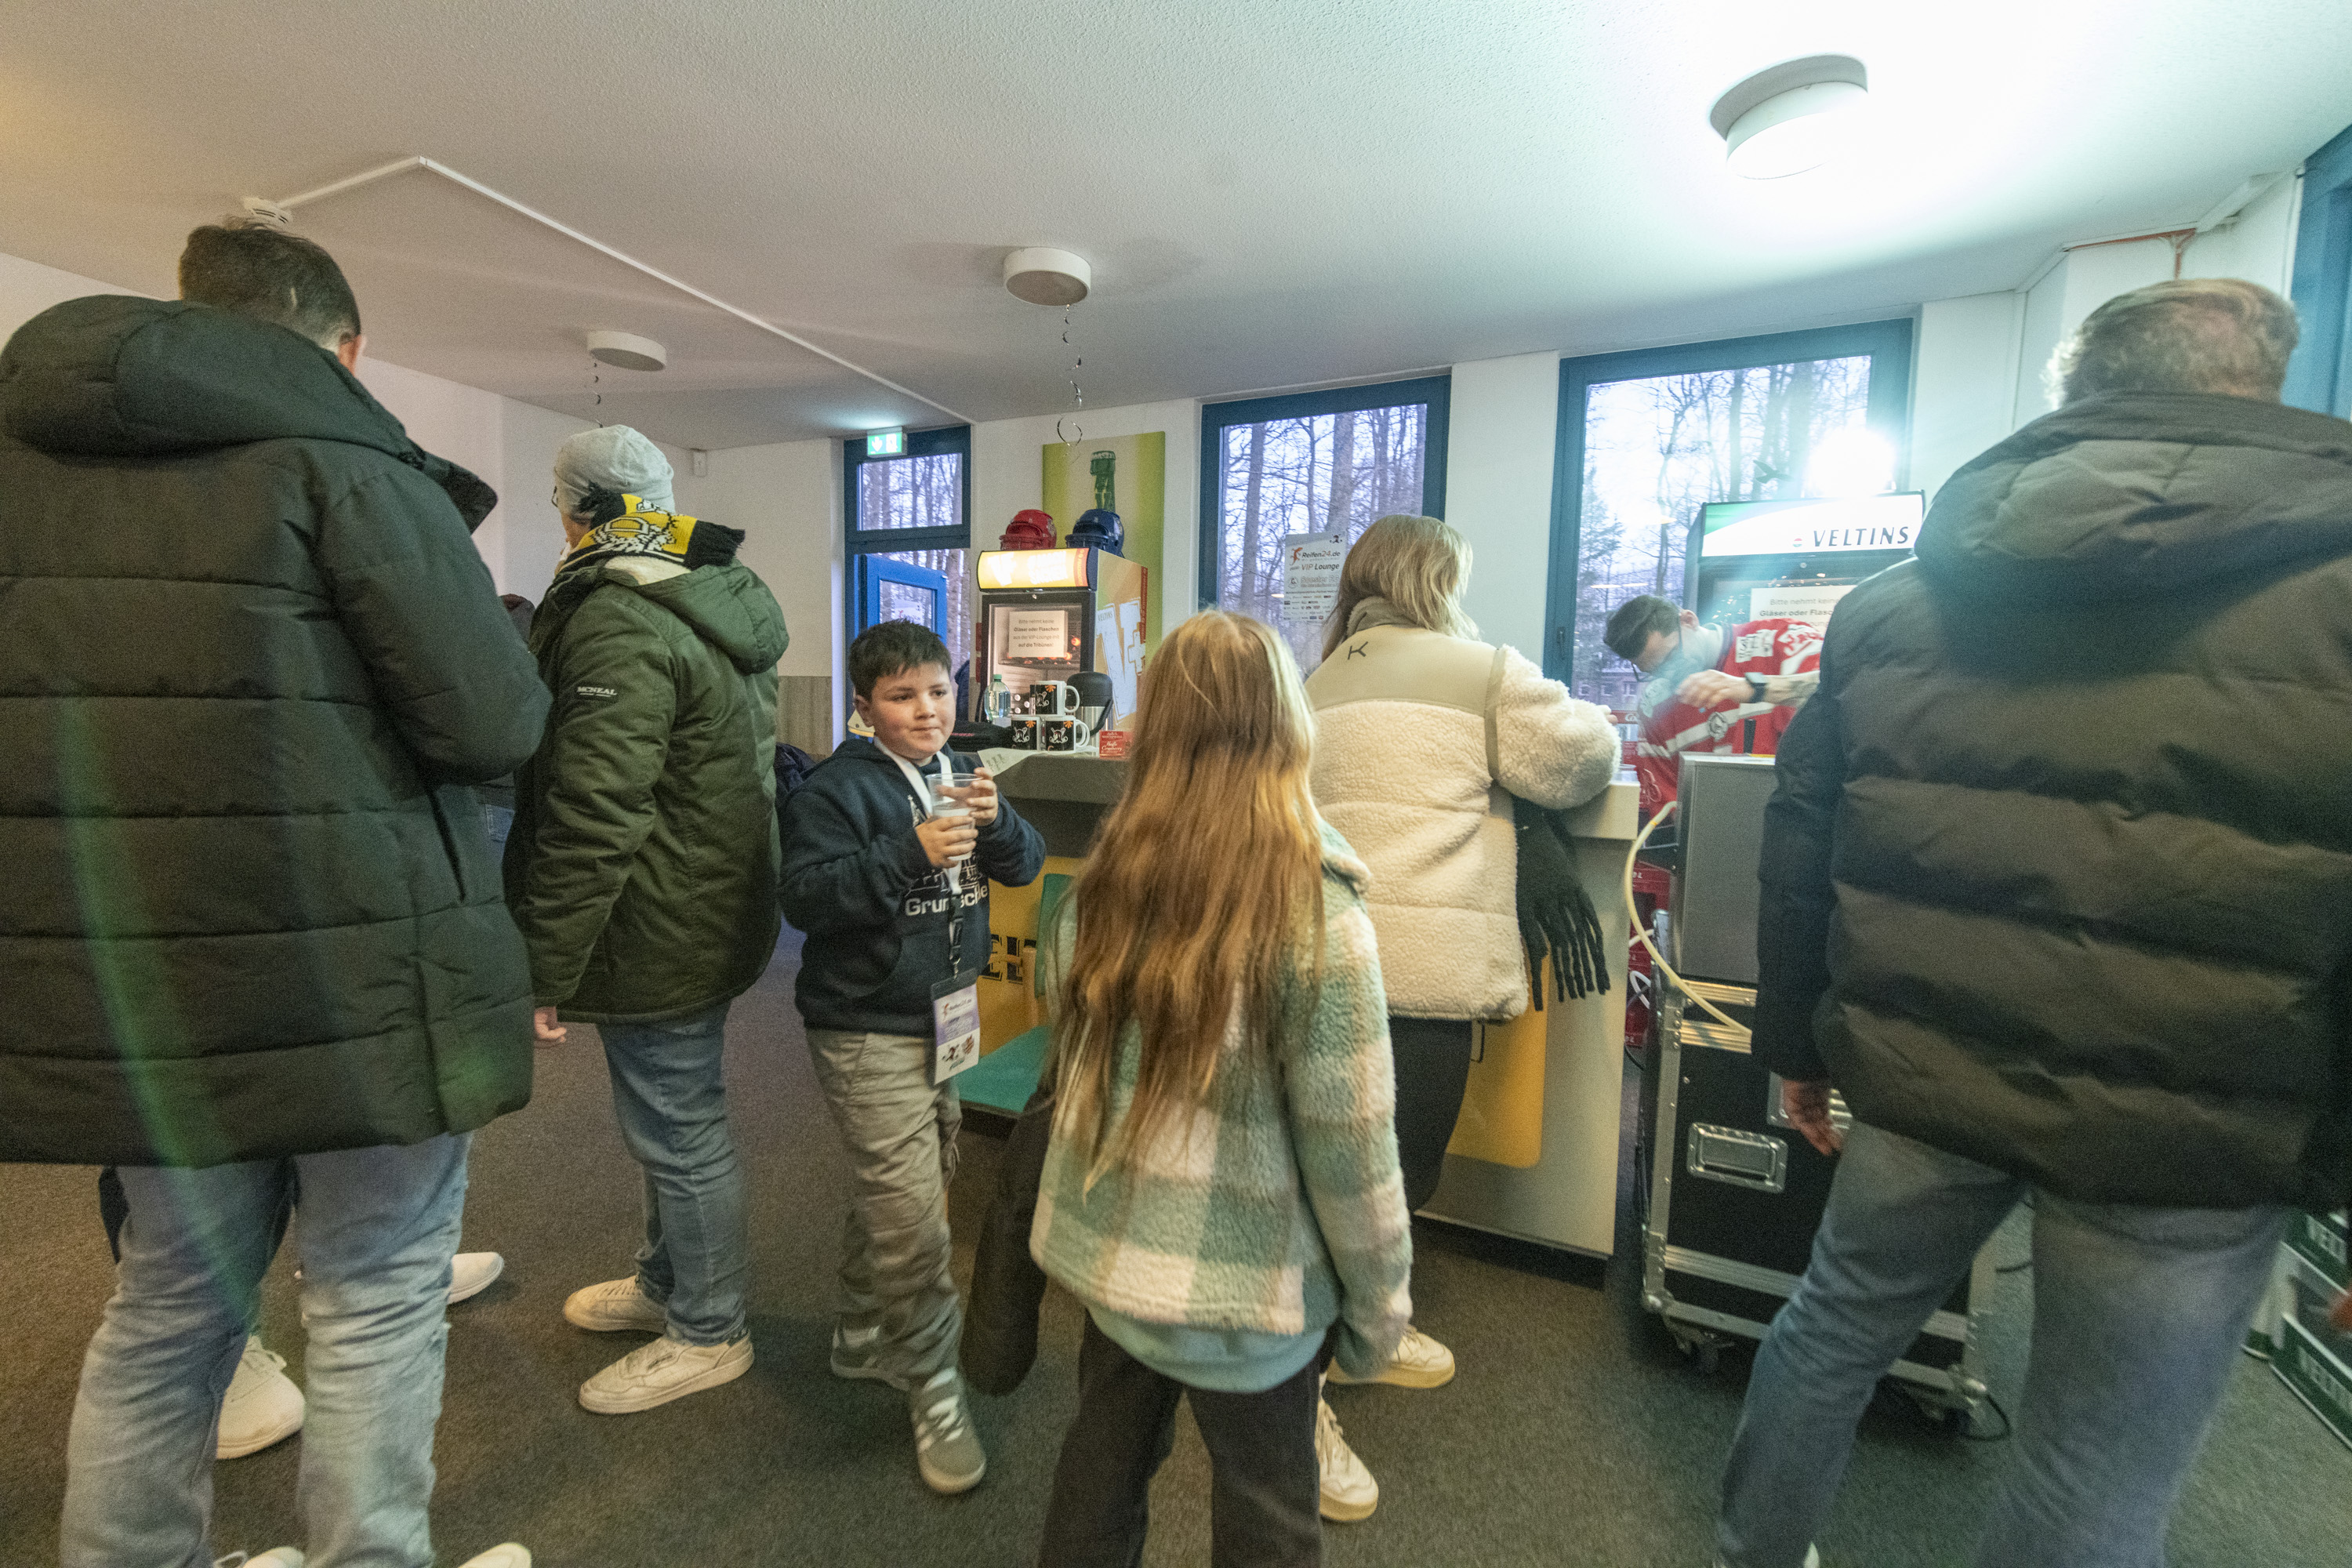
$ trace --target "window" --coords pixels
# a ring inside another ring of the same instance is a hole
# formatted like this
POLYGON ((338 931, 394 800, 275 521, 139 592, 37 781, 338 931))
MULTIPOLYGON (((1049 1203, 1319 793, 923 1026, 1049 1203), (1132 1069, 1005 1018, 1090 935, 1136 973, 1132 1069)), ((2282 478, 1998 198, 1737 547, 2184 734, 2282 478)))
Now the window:
POLYGON ((1907 406, 1911 323, 1897 321, 1563 360, 1545 669, 1580 697, 1622 710, 1638 689, 1639 673, 1607 649, 1601 637, 1610 613, 1631 597, 1651 593, 1684 604, 1687 543, 1705 503, 1875 492, 1893 488, 1907 406))
POLYGON ((863 437, 845 442, 845 512, 851 636, 879 621, 908 618, 930 626, 946 640, 955 667, 970 658, 971 644, 969 585, 970 429, 960 427, 908 434, 905 456, 866 458, 863 437))
POLYGON ((1282 630, 1306 671, 1322 658, 1319 617, 1288 619, 1281 568, 1286 538, 1292 534, 1338 532, 1350 544, 1376 518, 1394 512, 1443 516, 1449 378, 1441 376, 1318 393, 1209 405, 1202 408, 1201 607, 1219 607, 1256 616, 1282 630))
POLYGON ((2292 293, 2303 332, 2288 370, 2283 400, 2291 405, 2339 416, 2352 416, 2352 129, 2347 129, 2307 160, 2292 277, 2292 293))

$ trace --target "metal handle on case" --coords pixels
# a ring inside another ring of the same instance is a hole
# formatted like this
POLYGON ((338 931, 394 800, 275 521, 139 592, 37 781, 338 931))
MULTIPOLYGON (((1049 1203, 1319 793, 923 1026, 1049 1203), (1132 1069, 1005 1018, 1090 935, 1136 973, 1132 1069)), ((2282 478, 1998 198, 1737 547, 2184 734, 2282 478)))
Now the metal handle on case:
POLYGON ((1687 1168, 1693 1175, 1775 1194, 1785 1190, 1788 1145, 1780 1139, 1732 1128, 1694 1123, 1688 1130, 1687 1168))

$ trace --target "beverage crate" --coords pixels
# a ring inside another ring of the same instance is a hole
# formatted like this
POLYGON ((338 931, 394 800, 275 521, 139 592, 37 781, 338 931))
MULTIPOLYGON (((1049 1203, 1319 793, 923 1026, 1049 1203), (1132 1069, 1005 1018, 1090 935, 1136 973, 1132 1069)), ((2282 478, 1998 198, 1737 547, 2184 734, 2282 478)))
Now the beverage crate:
POLYGON ((2352 1264, 2347 1264, 2347 1215, 2343 1210, 2329 1216, 2298 1212, 2292 1216, 2286 1240, 2288 1246, 2320 1270, 2326 1279, 2340 1286, 2352 1282, 2352 1264))

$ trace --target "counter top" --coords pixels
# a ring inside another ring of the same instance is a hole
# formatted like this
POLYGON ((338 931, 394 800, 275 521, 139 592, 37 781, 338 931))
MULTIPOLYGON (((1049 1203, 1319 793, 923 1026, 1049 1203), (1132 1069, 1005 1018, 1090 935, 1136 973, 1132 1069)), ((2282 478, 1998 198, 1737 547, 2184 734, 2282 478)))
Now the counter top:
POLYGON ((1001 793, 1015 800, 1060 801, 1104 806, 1118 803, 1128 766, 1127 759, 1107 759, 1087 752, 1042 752, 994 747, 980 753, 980 759, 994 776, 1001 793))
POLYGON ((1589 802, 1565 814, 1570 833, 1577 837, 1631 842, 1640 829, 1639 784, 1626 778, 1619 778, 1589 802))

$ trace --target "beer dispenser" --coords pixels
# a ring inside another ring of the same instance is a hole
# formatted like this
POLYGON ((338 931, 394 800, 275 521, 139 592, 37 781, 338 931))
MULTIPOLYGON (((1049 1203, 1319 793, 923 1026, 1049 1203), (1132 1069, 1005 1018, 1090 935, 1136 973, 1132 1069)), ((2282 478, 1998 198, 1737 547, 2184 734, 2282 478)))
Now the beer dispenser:
POLYGON ((1011 723, 1018 733, 1022 717, 1036 717, 1041 699, 1066 706, 1073 676, 1090 670, 1110 682, 1107 700, 1084 705, 1100 708, 1100 729, 1126 729, 1135 715, 1145 645, 1147 568, 1104 548, 1080 547, 983 552, 975 565, 979 594, 969 718, 1011 723), (989 697, 1000 679, 1009 699, 1007 718, 998 719, 985 711, 989 697))

